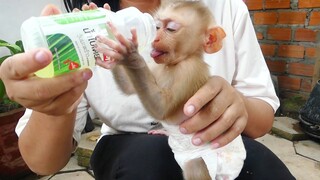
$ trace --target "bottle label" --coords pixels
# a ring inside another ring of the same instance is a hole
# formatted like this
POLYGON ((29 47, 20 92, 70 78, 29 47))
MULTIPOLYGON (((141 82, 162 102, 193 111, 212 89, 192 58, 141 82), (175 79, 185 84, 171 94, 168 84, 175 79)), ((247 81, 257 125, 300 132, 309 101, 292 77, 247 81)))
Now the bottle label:
POLYGON ((48 17, 39 19, 42 30, 46 38, 49 48, 53 55, 53 60, 54 76, 86 67, 91 67, 95 65, 96 59, 107 60, 107 58, 95 50, 96 38, 95 38, 99 33, 110 38, 114 39, 114 36, 110 33, 110 29, 106 25, 106 21, 107 11, 93 10, 91 11, 85 11, 74 13, 65 14, 58 16, 52 16, 52 18, 48 17))

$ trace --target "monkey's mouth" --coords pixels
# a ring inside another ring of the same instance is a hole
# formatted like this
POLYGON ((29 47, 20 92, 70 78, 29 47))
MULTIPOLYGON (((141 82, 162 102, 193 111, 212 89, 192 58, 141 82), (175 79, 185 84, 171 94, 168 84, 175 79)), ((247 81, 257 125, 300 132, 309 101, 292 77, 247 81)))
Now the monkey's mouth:
POLYGON ((151 57, 153 58, 157 58, 165 54, 166 54, 166 52, 154 49, 153 49, 150 54, 151 57))

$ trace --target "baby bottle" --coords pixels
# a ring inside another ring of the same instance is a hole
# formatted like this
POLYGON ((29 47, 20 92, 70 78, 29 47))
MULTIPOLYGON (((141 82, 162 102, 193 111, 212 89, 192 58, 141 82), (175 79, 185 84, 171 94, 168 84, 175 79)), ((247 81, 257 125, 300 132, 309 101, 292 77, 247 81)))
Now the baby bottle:
POLYGON ((53 53, 53 60, 48 66, 36 72, 37 77, 48 78, 78 69, 94 66, 96 59, 106 60, 107 58, 95 50, 96 39, 95 37, 99 34, 103 35, 109 38, 115 39, 110 29, 106 24, 106 22, 112 22, 119 32, 129 39, 132 36, 130 30, 132 28, 136 28, 138 37, 139 49, 146 47, 153 41, 156 31, 156 25, 151 15, 147 13, 143 13, 134 7, 129 7, 116 12, 100 8, 93 10, 62 14, 50 16, 36 17, 32 17, 23 22, 21 29, 21 37, 25 51, 35 48, 42 47, 48 48, 53 53))

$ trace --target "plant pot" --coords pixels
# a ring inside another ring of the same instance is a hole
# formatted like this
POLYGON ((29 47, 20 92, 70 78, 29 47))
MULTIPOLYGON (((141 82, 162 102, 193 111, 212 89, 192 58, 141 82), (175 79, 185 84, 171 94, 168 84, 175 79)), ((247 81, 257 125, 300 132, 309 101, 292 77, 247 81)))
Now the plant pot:
POLYGON ((21 108, 0 114, 0 179, 17 179, 31 173, 31 170, 27 166, 21 156, 18 146, 18 138, 15 132, 15 128, 18 121, 23 114, 24 114, 25 108, 21 108))
POLYGON ((320 140, 320 80, 318 80, 311 93, 310 92, 310 97, 308 98, 306 103, 302 107, 300 110, 300 116, 299 116, 302 129, 309 135, 317 139, 318 140, 320 140))

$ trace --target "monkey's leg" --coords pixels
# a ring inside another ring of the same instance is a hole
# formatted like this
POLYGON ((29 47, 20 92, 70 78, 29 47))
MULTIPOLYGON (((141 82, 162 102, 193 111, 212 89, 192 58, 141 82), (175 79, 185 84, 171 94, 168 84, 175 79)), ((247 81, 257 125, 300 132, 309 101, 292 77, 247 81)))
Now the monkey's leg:
POLYGON ((188 180, 211 180, 211 178, 209 172, 205 163, 203 159, 200 157, 201 158, 196 158, 191 160, 186 163, 183 169, 183 174, 185 179, 188 180))

